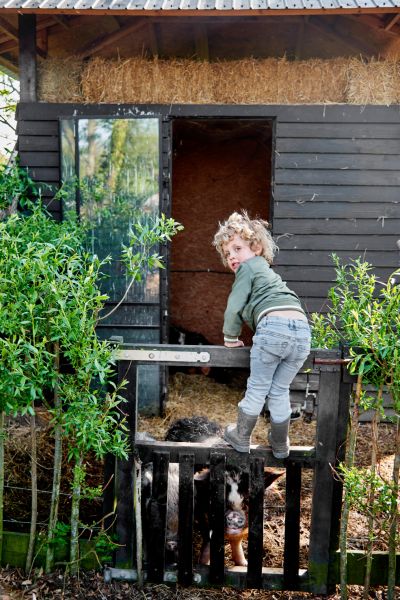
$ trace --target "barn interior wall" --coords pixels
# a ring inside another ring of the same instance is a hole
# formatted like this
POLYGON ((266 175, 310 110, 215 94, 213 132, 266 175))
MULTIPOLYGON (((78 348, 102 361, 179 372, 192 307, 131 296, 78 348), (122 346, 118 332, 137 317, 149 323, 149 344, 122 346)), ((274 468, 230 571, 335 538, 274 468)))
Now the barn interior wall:
POLYGON ((223 344, 221 325, 226 301, 233 279, 232 274, 223 267, 212 242, 218 224, 234 211, 245 209, 251 214, 270 220, 270 198, 272 123, 267 121, 241 121, 230 119, 224 121, 212 119, 194 120, 180 119, 174 121, 173 135, 172 191, 171 204, 173 217, 184 225, 185 229, 175 239, 171 247, 170 280, 170 322, 175 326, 191 332, 199 333, 212 344, 223 344))
MULTIPOLYGON (((18 144, 21 164, 28 167, 33 179, 47 183, 56 188, 60 180, 59 161, 58 118, 73 115, 102 115, 127 116, 137 114, 162 115, 166 120, 179 117, 219 117, 276 119, 275 135, 273 197, 273 232, 280 248, 275 268, 300 296, 309 312, 326 310, 328 290, 334 278, 331 253, 335 251, 344 262, 361 255, 374 266, 379 277, 385 278, 399 266, 399 255, 396 244, 400 230, 400 173, 398 168, 400 153, 400 106, 357 106, 335 105, 309 106, 173 106, 89 105, 26 103, 18 107, 18 144)), ((170 139, 163 142, 166 166, 169 160, 170 139)), ((60 217, 59 203, 52 201, 50 206, 55 218, 60 217)), ((50 201, 51 189, 44 188, 43 193, 50 201)))

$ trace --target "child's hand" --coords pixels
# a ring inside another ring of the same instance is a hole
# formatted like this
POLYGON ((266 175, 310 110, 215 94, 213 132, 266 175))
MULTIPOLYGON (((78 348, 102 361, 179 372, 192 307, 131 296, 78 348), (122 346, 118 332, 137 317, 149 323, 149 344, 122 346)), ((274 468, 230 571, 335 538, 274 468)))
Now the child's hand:
POLYGON ((243 341, 239 340, 238 341, 232 342, 225 342, 224 345, 225 347, 232 348, 239 347, 243 347, 244 345, 243 341))

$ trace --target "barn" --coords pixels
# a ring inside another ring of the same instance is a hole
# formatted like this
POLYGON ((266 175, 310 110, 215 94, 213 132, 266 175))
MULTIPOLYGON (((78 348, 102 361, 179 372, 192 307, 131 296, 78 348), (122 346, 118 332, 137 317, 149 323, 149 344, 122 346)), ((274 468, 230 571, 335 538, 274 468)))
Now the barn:
MULTIPOLYGON (((112 255, 104 285, 110 301, 97 329, 103 338, 118 337, 129 345, 168 342, 173 330, 203 339, 215 367, 232 365, 232 355, 220 347, 222 315, 232 276, 221 267, 211 243, 217 223, 232 211, 244 208, 269 220, 280 250, 274 267, 300 296, 308 313, 327 311, 327 293, 334 277, 332 251, 345 261, 362 255, 384 280, 398 267, 400 118, 400 3, 396 0, 56 0, 0 0, 0 62, 7 71, 20 74, 21 100, 18 106, 18 152, 21 164, 40 185, 43 198, 55 219, 67 219, 71 211, 85 216, 91 224, 89 243, 99 256, 112 255), (148 273, 143 282, 130 286, 119 255, 135 222, 145 223, 160 211, 182 223, 185 228, 164 251, 167 269, 148 273)), ((179 529, 182 533, 177 581, 189 585, 199 573, 193 569, 193 466, 210 464, 210 504, 213 508, 210 568, 198 582, 275 589, 281 588, 327 593, 337 581, 337 544, 342 485, 333 479, 330 466, 343 456, 351 381, 342 377, 343 359, 336 350, 317 356, 314 350, 311 367, 300 375, 303 392, 313 383, 310 369, 317 364, 319 388, 316 444, 292 450, 286 469, 284 569, 267 569, 262 563, 264 465, 277 466, 269 450, 262 447, 243 458, 230 449, 220 453, 207 447, 176 446, 172 442, 138 443, 136 432, 136 374, 140 412, 159 414, 167 391, 165 365, 151 364, 150 357, 119 357, 119 378, 132 375, 126 392, 132 440, 143 463, 153 461, 155 477, 152 493, 156 514, 148 572, 150 581, 164 582, 166 515, 169 462, 180 463, 179 529), (226 464, 244 466, 251 475, 249 568, 224 569, 224 481, 226 464), (300 569, 300 510, 302 471, 313 469, 312 505, 307 569, 300 569)), ((133 454, 125 461, 106 460, 106 482, 116 477, 104 494, 104 514, 113 518, 120 546, 110 578, 121 576, 140 581, 141 559, 133 555, 139 547, 140 515, 133 516, 132 490, 140 480, 133 454)), ((248 348, 234 354, 238 367, 248 365, 248 348)))
MULTIPOLYGON (((280 249, 275 266, 284 279, 300 295, 308 312, 327 310, 327 293, 334 276, 330 254, 335 251, 344 261, 361 255, 374 265, 379 276, 385 279, 400 263, 396 244, 400 229, 399 191, 400 119, 400 5, 397 0, 91 0, 2 0, 0 4, 0 64, 21 79, 21 100, 18 106, 18 149, 21 165, 27 167, 33 179, 43 183, 42 194, 55 218, 65 218, 70 210, 86 213, 93 222, 93 247, 100 255, 113 254, 106 285, 111 315, 100 322, 99 331, 103 337, 120 336, 127 343, 168 341, 170 327, 197 334, 212 344, 220 344, 222 316, 231 280, 210 244, 218 222, 232 211, 244 208, 269 220, 280 249), (119 305, 128 281, 119 261, 120 245, 135 217, 161 211, 184 224, 185 229, 166 251, 167 270, 149 274, 144 284, 132 288, 119 305), (54 201, 54 194, 61 185, 77 179, 85 184, 54 201)), ((141 366, 141 407, 157 414, 165 396, 165 386, 156 366, 141 366)))

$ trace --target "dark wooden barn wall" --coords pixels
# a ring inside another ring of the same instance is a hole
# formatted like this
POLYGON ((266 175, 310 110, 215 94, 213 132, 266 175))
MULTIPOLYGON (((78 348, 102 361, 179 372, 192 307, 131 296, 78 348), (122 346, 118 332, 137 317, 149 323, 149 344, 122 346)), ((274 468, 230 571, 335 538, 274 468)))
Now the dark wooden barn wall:
MULTIPOLYGON (((396 242, 400 236, 400 107, 332 105, 322 106, 155 106, 45 104, 21 103, 18 108, 19 149, 21 164, 29 167, 33 178, 50 184, 50 189, 43 189, 43 195, 49 199, 59 180, 59 155, 58 118, 75 114, 85 116, 128 116, 138 114, 160 114, 166 119, 177 117, 192 117, 273 118, 275 122, 275 163, 273 188, 273 229, 280 248, 275 267, 303 299, 309 312, 323 309, 333 276, 330 255, 333 251, 344 259, 361 255, 373 264, 381 277, 386 277, 400 264, 396 242)), ((60 206, 53 202, 50 208, 56 218, 60 218, 60 206)))

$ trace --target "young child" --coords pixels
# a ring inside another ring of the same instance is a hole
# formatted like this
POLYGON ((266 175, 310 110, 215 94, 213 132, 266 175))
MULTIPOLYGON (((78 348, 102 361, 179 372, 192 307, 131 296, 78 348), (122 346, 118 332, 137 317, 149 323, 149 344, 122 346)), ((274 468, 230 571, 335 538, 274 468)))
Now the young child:
POLYGON ((270 266, 277 248, 267 228, 268 223, 259 219, 250 219, 246 212, 239 213, 235 212, 220 226, 213 243, 220 255, 223 263, 236 274, 225 312, 223 330, 225 346, 231 348, 244 346, 239 337, 244 321, 255 331, 251 350, 250 373, 244 398, 239 403, 237 423, 228 425, 224 433, 225 440, 238 452, 249 452, 251 435, 267 396, 271 427, 268 437, 274 457, 282 459, 289 455, 289 440, 288 435, 291 411, 289 395, 289 386, 310 352, 310 330, 307 319, 296 294, 288 288, 281 278, 270 266))

